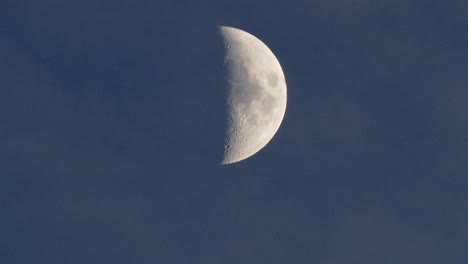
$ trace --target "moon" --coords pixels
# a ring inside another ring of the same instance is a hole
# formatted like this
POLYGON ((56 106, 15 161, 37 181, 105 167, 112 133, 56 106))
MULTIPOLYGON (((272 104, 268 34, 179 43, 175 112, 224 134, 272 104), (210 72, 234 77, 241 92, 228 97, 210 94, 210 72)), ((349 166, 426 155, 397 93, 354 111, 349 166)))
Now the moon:
POLYGON ((267 45, 251 34, 236 28, 224 26, 219 26, 220 32, 224 41, 225 53, 224 64, 226 68, 227 100, 227 128, 223 159, 221 164, 229 164, 241 161, 250 157, 255 154, 267 145, 276 133, 280 126, 286 110, 287 92, 285 76, 279 62, 267 45))

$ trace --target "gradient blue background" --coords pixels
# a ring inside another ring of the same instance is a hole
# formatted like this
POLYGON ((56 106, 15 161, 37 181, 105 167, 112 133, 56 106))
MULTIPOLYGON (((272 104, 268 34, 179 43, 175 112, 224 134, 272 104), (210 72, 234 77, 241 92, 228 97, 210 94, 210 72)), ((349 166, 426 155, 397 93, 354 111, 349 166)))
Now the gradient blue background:
POLYGON ((0 263, 303 263, 352 264, 383 263, 468 263, 468 24, 468 2, 461 0, 440 1, 390 0, 247 1, 89 0, 1 0, 0 8, 0 263), (218 25, 235 26, 256 35, 273 50, 283 67, 288 85, 288 106, 282 126, 269 145, 250 159, 230 166, 218 166, 223 148, 224 120, 223 45, 217 30, 218 25))

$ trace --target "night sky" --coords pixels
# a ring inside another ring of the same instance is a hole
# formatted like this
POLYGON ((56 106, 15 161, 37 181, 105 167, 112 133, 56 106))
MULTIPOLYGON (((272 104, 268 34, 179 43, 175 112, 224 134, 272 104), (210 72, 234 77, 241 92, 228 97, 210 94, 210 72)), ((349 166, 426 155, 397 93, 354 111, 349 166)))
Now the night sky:
POLYGON ((0 0, 0 263, 12 264, 125 263, 193 263, 214 264, 257 263, 384 264, 388 263, 467 264, 468 259, 468 2, 464 0, 433 1, 397 0, 354 0, 316 1, 296 0, 180 1, 158 0, 0 0), (282 65, 288 86, 288 103, 284 120, 278 132, 266 147, 249 159, 230 165, 220 165, 223 148, 225 115, 224 46, 217 29, 221 25, 237 27, 256 36, 269 46, 282 65))

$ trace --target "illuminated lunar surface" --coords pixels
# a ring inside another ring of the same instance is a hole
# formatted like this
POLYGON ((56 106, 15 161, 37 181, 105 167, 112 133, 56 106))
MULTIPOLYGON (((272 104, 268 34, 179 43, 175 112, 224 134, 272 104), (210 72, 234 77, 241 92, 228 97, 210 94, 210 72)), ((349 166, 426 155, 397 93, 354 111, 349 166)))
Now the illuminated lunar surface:
POLYGON ((225 148, 222 164, 228 164, 237 162, 252 156, 268 144, 279 128, 285 114, 287 97, 286 81, 281 66, 274 54, 264 43, 254 36, 244 31, 235 28, 222 26, 220 30, 225 46, 225 65, 227 69, 227 81, 228 89, 227 110, 228 120, 225 148))

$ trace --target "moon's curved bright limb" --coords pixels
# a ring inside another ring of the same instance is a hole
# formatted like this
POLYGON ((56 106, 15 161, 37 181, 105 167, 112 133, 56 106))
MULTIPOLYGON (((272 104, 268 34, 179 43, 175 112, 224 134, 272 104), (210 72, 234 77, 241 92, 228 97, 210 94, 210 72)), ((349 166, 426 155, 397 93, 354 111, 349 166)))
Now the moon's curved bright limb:
POLYGON ((228 124, 224 155, 222 164, 234 163, 245 159, 253 155, 263 148, 273 137, 279 128, 285 114, 287 97, 286 82, 281 66, 274 54, 264 43, 254 36, 242 30, 230 27, 220 26, 220 31, 223 37, 226 51, 225 64, 227 71, 228 98, 227 102, 228 110, 228 124))

